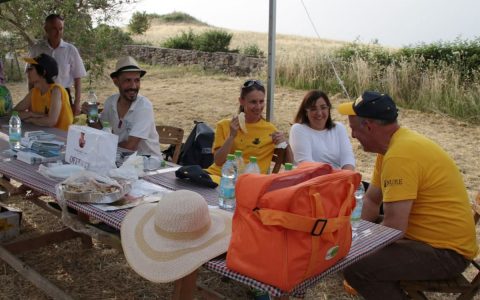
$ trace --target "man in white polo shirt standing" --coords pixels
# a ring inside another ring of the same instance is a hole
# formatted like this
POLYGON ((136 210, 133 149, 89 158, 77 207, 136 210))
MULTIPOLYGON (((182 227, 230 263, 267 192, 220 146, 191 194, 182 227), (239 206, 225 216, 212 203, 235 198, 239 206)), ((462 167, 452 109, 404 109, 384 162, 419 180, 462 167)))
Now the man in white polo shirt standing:
MULTIPOLYGON (((80 105, 81 101, 81 78, 86 76, 86 71, 81 57, 76 47, 72 44, 68 43, 63 40, 64 25, 64 21, 63 17, 57 14, 50 14, 45 20, 44 28, 46 35, 46 39, 41 40, 31 47, 28 57, 36 57, 42 53, 50 55, 57 61, 59 73, 55 79, 55 82, 60 84, 67 90, 74 115, 80 114, 81 109, 80 105), (70 88, 74 86, 75 92, 74 97, 72 102, 72 96, 70 88)), ((31 88, 30 83, 29 84, 29 88, 31 88)))

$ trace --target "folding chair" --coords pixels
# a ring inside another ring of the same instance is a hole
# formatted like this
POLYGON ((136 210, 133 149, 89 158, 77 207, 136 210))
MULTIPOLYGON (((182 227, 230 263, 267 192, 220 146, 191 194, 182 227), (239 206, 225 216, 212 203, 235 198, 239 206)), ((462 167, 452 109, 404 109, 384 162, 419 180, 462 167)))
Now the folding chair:
MULTIPOLYGON (((432 280, 410 281, 401 281, 400 284, 410 297, 415 300, 423 300, 427 299, 423 292, 457 293, 460 293, 457 299, 461 300, 472 299, 480 288, 480 266, 476 261, 472 260, 471 263, 477 270, 477 274, 471 282, 461 274, 454 278, 446 280, 432 280)), ((480 217, 480 191, 477 195, 475 202, 472 206, 475 224, 478 224, 480 217)))
POLYGON ((169 144, 175 146, 172 158, 172 163, 177 163, 180 155, 181 146, 183 141, 184 130, 181 128, 170 126, 157 125, 156 129, 159 135, 159 140, 160 144, 169 144))

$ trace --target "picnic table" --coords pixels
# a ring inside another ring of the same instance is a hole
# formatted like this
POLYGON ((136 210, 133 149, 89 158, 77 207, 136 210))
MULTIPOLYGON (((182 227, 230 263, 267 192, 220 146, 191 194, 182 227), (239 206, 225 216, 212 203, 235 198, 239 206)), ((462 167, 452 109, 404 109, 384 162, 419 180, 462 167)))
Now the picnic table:
MULTIPOLYGON (((297 286, 289 293, 272 286, 240 274, 228 269, 224 257, 218 257, 204 264, 204 267, 222 275, 255 288, 267 291, 272 297, 289 298, 287 296, 304 297, 307 289, 313 286, 325 277, 341 270, 365 256, 393 242, 401 237, 400 231, 376 224, 361 220, 353 226, 353 240, 351 249, 348 255, 333 266, 320 274, 304 281, 297 286)), ((47 196, 56 197, 55 185, 61 181, 53 180, 40 175, 37 171, 39 165, 32 165, 0 155, 0 173, 19 182, 37 192, 47 196)), ((165 172, 155 172, 142 178, 147 181, 159 185, 170 190, 186 189, 195 191, 202 195, 210 205, 217 205, 218 199, 218 190, 191 184, 176 178, 172 170, 165 172)), ((15 253, 30 250, 35 247, 47 245, 52 242, 58 242, 68 239, 80 237, 85 248, 92 246, 91 237, 65 228, 59 232, 48 233, 41 237, 36 238, 36 243, 25 241, 7 244, 0 248, 15 253)), ((92 218, 105 223, 120 230, 122 220, 130 209, 124 209, 113 211, 103 211, 93 205, 67 201, 68 206, 77 210, 80 220, 87 222, 92 218)), ((192 298, 196 288, 196 281, 197 271, 175 282, 174 299, 192 298)), ((52 297, 68 298, 69 296, 38 274, 34 274, 34 278, 26 276, 34 284, 52 297)), ((24 123, 24 131, 35 130, 42 130, 56 134, 59 140, 66 140, 66 132, 50 128, 41 128, 24 123)), ((0 133, 0 153, 8 147, 8 129, 4 126, 8 120, 0 119, 2 126, 0 133)), ((43 201, 34 198, 29 200, 51 212, 43 201)), ((210 295, 215 295, 215 292, 205 291, 210 295)), ((114 247, 121 249, 118 242, 114 247)), ((108 239, 104 240, 108 243, 112 241, 108 239)), ((61 212, 57 212, 58 217, 61 212)))

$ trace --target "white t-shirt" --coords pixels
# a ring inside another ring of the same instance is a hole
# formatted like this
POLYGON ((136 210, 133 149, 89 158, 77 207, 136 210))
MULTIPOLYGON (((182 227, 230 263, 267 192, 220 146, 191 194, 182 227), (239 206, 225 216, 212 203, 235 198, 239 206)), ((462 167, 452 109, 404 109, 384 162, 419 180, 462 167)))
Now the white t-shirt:
POLYGON ((47 40, 41 40, 32 46, 29 52, 29 57, 33 58, 43 53, 50 55, 55 59, 58 65, 59 72, 58 76, 54 78, 55 82, 60 84, 66 88, 72 88, 75 78, 81 78, 86 76, 86 71, 83 62, 77 49, 74 45, 61 40, 60 44, 55 50, 50 46, 47 40))
POLYGON ((114 94, 105 100, 104 109, 101 114, 101 121, 108 121, 112 129, 112 133, 119 136, 119 143, 127 140, 130 135, 142 139, 137 147, 138 154, 147 155, 161 156, 159 140, 159 136, 156 130, 152 103, 145 97, 139 94, 128 110, 123 119, 120 120, 117 109, 117 103, 119 99, 119 94, 114 94))
POLYGON ((336 122, 334 127, 330 129, 318 130, 313 129, 307 125, 297 123, 292 125, 289 136, 289 140, 294 156, 294 160, 298 163, 305 161, 322 162, 327 163, 338 169, 348 164, 355 166, 355 160, 351 144, 346 129, 344 125, 336 122))

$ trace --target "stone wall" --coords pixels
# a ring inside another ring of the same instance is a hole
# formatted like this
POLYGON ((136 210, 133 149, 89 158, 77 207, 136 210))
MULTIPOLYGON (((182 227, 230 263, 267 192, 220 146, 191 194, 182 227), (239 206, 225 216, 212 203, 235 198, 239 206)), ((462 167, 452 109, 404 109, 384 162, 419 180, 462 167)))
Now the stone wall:
POLYGON ((154 65, 158 64, 172 66, 199 65, 205 69, 216 70, 224 72, 225 74, 239 76, 246 76, 260 72, 266 64, 266 59, 261 58, 249 57, 235 53, 213 52, 215 53, 190 50, 172 49, 138 45, 126 45, 123 49, 125 54, 133 57, 141 62, 154 65))

